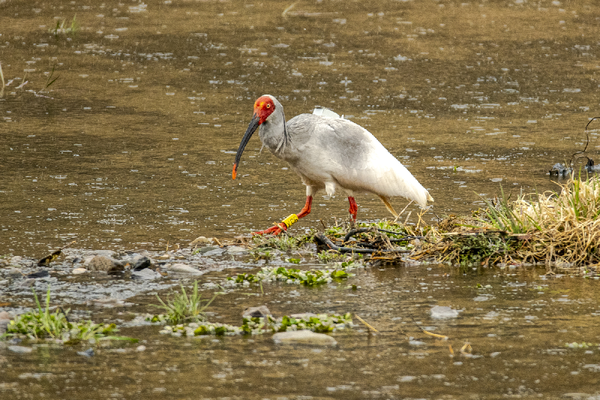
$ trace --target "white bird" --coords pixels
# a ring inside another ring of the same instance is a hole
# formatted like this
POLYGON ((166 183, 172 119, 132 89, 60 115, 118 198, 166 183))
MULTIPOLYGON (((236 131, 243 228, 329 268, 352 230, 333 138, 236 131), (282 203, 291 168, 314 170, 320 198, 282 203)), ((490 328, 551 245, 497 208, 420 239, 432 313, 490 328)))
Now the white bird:
POLYGON ((351 121, 341 118, 336 114, 328 110, 319 114, 300 114, 286 123, 283 108, 279 101, 271 95, 263 95, 255 101, 253 117, 243 137, 238 149, 233 167, 232 178, 236 178, 237 170, 243 151, 254 132, 260 127, 259 136, 262 143, 277 157, 287 162, 290 166, 301 178, 306 188, 306 203, 300 213, 291 215, 279 224, 268 229, 253 234, 280 233, 301 218, 310 214, 313 196, 323 188, 330 197, 340 188, 346 190, 350 207, 349 212, 356 221, 357 205, 354 198, 354 193, 367 192, 379 196, 389 211, 395 216, 398 215, 389 202, 390 197, 400 196, 416 202, 422 207, 426 206, 428 200, 433 201, 429 193, 414 177, 370 132, 351 121))

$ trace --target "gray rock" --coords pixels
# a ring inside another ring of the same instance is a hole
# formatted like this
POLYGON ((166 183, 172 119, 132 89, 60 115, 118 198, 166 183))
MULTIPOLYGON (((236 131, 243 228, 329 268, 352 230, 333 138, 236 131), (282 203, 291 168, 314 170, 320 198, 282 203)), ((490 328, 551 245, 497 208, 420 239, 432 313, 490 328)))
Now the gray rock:
POLYGON ((96 256, 91 259, 87 265, 87 269, 91 271, 116 272, 125 270, 124 269, 123 265, 110 258, 103 256, 96 256))
POLYGON ((30 353, 34 350, 32 349, 34 348, 21 346, 15 345, 11 345, 13 346, 8 346, 8 350, 9 350, 16 353, 25 354, 30 353))
POLYGON ((199 270, 189 265, 181 263, 174 263, 176 264, 172 264, 168 267, 168 271, 176 273, 178 273, 196 275, 202 275, 203 273, 199 271, 199 270))
POLYGON ((299 330, 301 331, 280 332, 273 335, 273 339, 276 344, 300 344, 322 346, 333 346, 337 344, 335 339, 325 334, 316 333, 308 330, 299 330))
POLYGON ((264 306, 254 307, 249 307, 244 310, 242 314, 243 319, 244 318, 263 318, 269 315, 272 315, 270 311, 267 306, 263 305, 264 306))
POLYGON ((92 348, 90 348, 84 351, 81 351, 77 352, 77 354, 85 357, 91 357, 95 355, 94 349, 92 348))
POLYGON ((133 271, 131 274, 132 278, 136 279, 140 279, 151 280, 161 278, 162 276, 161 274, 151 269, 147 268, 139 271, 133 271))
POLYGON ((83 274, 87 272, 88 272, 88 270, 84 268, 75 268, 70 272, 74 275, 83 274))
POLYGON ((132 260, 131 263, 132 269, 135 271, 140 271, 147 268, 151 266, 151 261, 148 257, 140 255, 136 255, 132 260))
POLYGON ((204 254, 211 251, 218 249, 220 248, 216 246, 205 246, 195 250, 194 253, 200 254, 204 254))

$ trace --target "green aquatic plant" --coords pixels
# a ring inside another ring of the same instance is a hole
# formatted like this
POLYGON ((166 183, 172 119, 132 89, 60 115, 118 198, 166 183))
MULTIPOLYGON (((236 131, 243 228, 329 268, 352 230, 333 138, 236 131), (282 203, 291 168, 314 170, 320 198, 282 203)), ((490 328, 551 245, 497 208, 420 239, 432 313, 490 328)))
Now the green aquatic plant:
POLYGON ((320 262, 328 264, 328 263, 344 261, 349 259, 350 255, 348 254, 340 253, 336 251, 332 250, 327 250, 329 251, 322 251, 318 253, 317 257, 320 262))
POLYGON ((44 308, 41 304, 34 289, 32 288, 35 301, 37 306, 37 310, 24 313, 11 320, 7 326, 5 337, 23 337, 31 339, 42 339, 49 338, 60 339, 66 343, 72 344, 82 341, 123 340, 135 342, 138 340, 133 338, 120 336, 113 336, 118 330, 116 324, 97 324, 89 320, 73 323, 68 320, 68 308, 66 311, 59 307, 56 311, 50 313, 50 303, 51 291, 48 287, 44 308))
POLYGON ((65 19, 59 19, 56 21, 56 25, 50 28, 49 32, 54 34, 55 38, 62 34, 69 36, 74 36, 78 33, 80 29, 80 25, 77 19, 75 14, 73 18, 70 22, 65 19))
POLYGON ((249 253, 253 257, 254 261, 264 260, 267 261, 272 259, 273 255, 269 249, 262 247, 256 247, 258 248, 251 249, 249 253))
POLYGON ((177 324, 194 321, 205 321, 206 317, 204 312, 214 300, 219 293, 215 293, 210 300, 202 299, 202 296, 198 289, 198 281, 195 281, 192 291, 189 296, 182 284, 181 287, 181 293, 174 293, 173 298, 169 299, 165 302, 158 294, 156 296, 160 303, 159 305, 151 305, 163 310, 167 313, 153 317, 157 320, 151 322, 156 322, 160 320, 164 320, 173 324, 177 324))
POLYGON ((248 285, 252 283, 278 281, 282 281, 292 284, 298 284, 306 286, 315 286, 328 283, 334 280, 345 279, 354 275, 348 272, 359 267, 353 263, 340 263, 339 266, 333 269, 324 269, 302 270, 293 268, 279 267, 268 267, 262 268, 257 274, 239 274, 235 277, 229 277, 228 281, 237 284, 248 285))
POLYGON ((314 314, 301 314, 293 316, 284 316, 276 319, 270 315, 263 317, 243 318, 243 322, 241 326, 237 326, 219 323, 201 322, 165 326, 160 332, 162 334, 170 334, 176 336, 202 336, 207 335, 226 336, 243 334, 252 335, 257 335, 269 332, 273 333, 280 332, 302 330, 309 330, 321 333, 329 333, 344 329, 353 326, 352 318, 350 312, 342 315, 314 314))

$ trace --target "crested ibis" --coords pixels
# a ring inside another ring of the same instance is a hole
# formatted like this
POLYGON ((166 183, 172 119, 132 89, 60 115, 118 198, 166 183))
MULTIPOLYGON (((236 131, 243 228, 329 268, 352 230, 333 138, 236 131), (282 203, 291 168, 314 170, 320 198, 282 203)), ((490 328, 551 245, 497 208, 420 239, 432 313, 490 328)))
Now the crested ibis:
POLYGON ((255 131, 259 128, 259 136, 262 143, 277 157, 287 162, 290 166, 301 178, 306 188, 306 202, 300 213, 291 215, 280 223, 268 229, 252 234, 278 234, 285 230, 298 220, 310 213, 313 197, 319 189, 324 189, 330 197, 339 188, 346 190, 350 207, 349 211, 355 222, 357 213, 357 205, 354 197, 354 193, 367 192, 378 195, 389 211, 396 217, 396 212, 389 201, 389 197, 402 196, 417 203, 424 208, 428 201, 434 201, 429 193, 403 165, 367 130, 351 121, 339 117, 331 111, 299 115, 286 122, 282 105, 276 98, 270 95, 264 95, 256 100, 252 119, 240 143, 233 167, 232 178, 236 180, 237 170, 243 151, 255 131))

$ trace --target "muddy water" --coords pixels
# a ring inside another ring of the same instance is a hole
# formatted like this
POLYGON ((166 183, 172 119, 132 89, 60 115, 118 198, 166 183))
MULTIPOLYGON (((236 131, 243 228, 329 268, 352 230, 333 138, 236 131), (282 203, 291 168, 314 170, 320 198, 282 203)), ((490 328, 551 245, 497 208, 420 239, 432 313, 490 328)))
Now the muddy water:
MULTIPOLYGON (((555 187, 546 174, 552 164, 565 161, 583 144, 583 128, 597 106, 597 8, 588 4, 537 2, 369 2, 302 1, 293 3, 220 1, 114 2, 6 2, 0 3, 0 54, 6 87, 0 103, 2 144, 0 150, 3 178, 0 183, 1 233, 0 253, 43 252, 73 238, 85 248, 148 247, 187 241, 199 235, 228 236, 268 226, 302 207, 305 187, 287 165, 261 149, 257 138, 250 143, 239 169, 240 180, 230 180, 234 154, 251 115, 253 100, 265 92, 278 96, 289 118, 323 104, 370 129, 434 195, 437 215, 466 212, 481 205, 480 195, 495 196, 501 183, 508 192, 541 191, 555 187), (56 29, 57 24, 68 30, 74 17, 78 28, 75 34, 56 29)), ((346 218, 348 206, 342 193, 332 200, 317 197, 314 211, 298 229, 318 226, 317 219, 346 218)), ((387 217, 384 206, 371 195, 359 196, 359 217, 367 221, 387 217)), ((598 143, 593 139, 590 155, 594 156, 598 143)), ((406 202, 397 198, 398 209, 406 202)))
MULTIPOLYGON (((468 212, 482 205, 481 196, 495 196, 502 187, 514 194, 555 188, 546 171, 584 146, 583 128, 598 107, 598 6, 591 2, 323 1, 284 3, 272 1, 32 2, 0 0, 0 60, 6 86, 0 102, 0 252, 41 257, 72 239, 86 249, 162 248, 168 243, 185 244, 199 235, 227 237, 266 227, 303 207, 304 189, 297 176, 253 139, 245 152, 236 182, 230 176, 234 153, 250 119, 253 100, 266 92, 279 97, 289 118, 322 104, 368 128, 430 191, 436 202, 426 221, 438 215, 468 212), (67 31, 74 17, 79 27, 74 34, 67 31)), ((99 349, 91 359, 76 354, 83 349, 37 345, 31 354, 15 354, 0 348, 0 392, 18 398, 166 398, 460 398, 598 396, 598 282, 568 278, 545 281, 537 270, 510 275, 491 272, 467 276, 437 267, 368 269, 352 281, 361 287, 355 293, 343 286, 312 290, 285 286, 268 287, 265 297, 231 292, 214 305, 214 319, 237 324, 243 307, 267 303, 275 313, 348 311, 362 316, 382 332, 372 337, 362 330, 336 335, 337 347, 330 349, 276 347, 269 337, 188 340, 160 336, 154 327, 124 329, 123 333, 142 338, 147 349, 139 353, 127 345, 99 349), (460 310, 458 318, 432 319, 431 308, 438 305, 460 310), (443 343, 421 333, 416 324, 451 338, 443 343), (591 342, 588 349, 567 349, 565 342, 591 342), (472 343, 472 356, 458 351, 467 342, 472 343)), ((347 202, 340 194, 333 199, 316 198, 313 213, 296 226, 300 231, 347 216, 347 202)), ((383 205, 371 195, 359 196, 359 219, 373 220, 388 216, 383 205)), ((127 321, 129 309, 116 308, 93 316, 127 321)), ((152 295, 125 298, 143 312, 152 295)), ((593 130, 589 155, 595 158, 599 143, 593 130)), ((216 265, 231 267, 231 261, 221 260, 216 265)))
MULTIPOLYGON (((251 305, 266 304, 275 315, 309 311, 335 313, 352 311, 380 331, 374 336, 355 319, 355 329, 333 334, 338 344, 332 347, 275 345, 270 335, 239 337, 176 338, 157 334, 159 327, 129 328, 122 332, 142 339, 143 351, 138 351, 135 345, 114 345, 97 347, 92 358, 76 354, 90 346, 33 345, 31 354, 19 354, 0 349, 0 362, 3 368, 0 391, 11 398, 149 398, 253 399, 440 398, 597 398, 600 394, 600 336, 597 328, 600 309, 597 300, 597 281, 584 281, 564 276, 548 280, 539 276, 539 271, 520 271, 514 274, 489 271, 464 275, 435 266, 431 268, 419 267, 368 269, 346 282, 315 289, 278 284, 264 284, 264 296, 258 287, 240 289, 218 298, 209 315, 212 321, 239 324, 242 310, 251 305), (421 329, 448 336, 448 340, 440 340, 422 333, 421 329), (566 343, 591 343, 588 348, 570 348, 566 343), (434 307, 449 307, 454 311, 443 313, 434 307)), ((116 318, 129 319, 132 309, 120 308, 116 318)), ((204 278, 218 283, 225 275, 221 272, 204 278)), ((146 304, 153 299, 142 296, 127 300, 146 304)))

